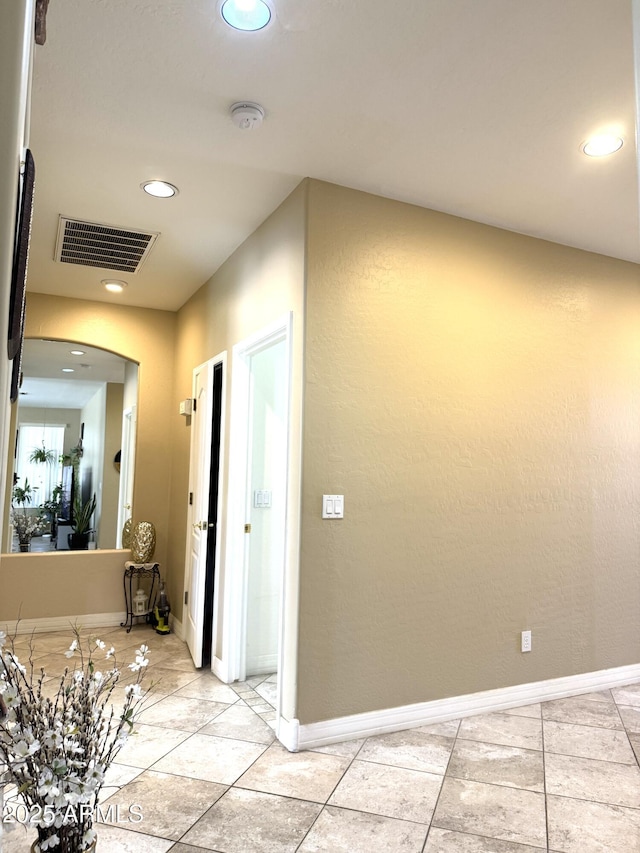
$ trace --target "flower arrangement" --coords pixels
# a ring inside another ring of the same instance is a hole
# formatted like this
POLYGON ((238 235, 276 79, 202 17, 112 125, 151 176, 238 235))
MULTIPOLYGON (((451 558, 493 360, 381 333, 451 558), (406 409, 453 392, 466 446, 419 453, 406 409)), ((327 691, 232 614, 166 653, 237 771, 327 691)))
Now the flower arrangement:
POLYGON ((43 530, 45 523, 45 519, 40 515, 27 515, 26 510, 20 511, 12 507, 11 518, 14 529, 18 537, 19 544, 22 546, 28 545, 32 537, 39 535, 43 530))
POLYGON ((136 676, 125 688, 124 704, 118 711, 114 705, 113 691, 123 675, 116 663, 114 648, 97 639, 83 639, 76 626, 74 639, 66 653, 67 658, 79 657, 79 665, 69 668, 57 680, 57 692, 50 691, 45 684, 48 677, 42 668, 38 674, 30 652, 28 668, 21 664, 15 653, 13 642, 0 631, 0 702, 4 707, 4 717, 0 708, 0 763, 6 764, 8 780, 15 784, 29 824, 37 829, 39 839, 32 849, 41 853, 79 853, 92 849, 96 836, 92 821, 105 773, 132 731, 135 718, 144 699, 141 683, 148 661, 148 646, 141 645, 128 669, 136 676), (101 671, 96 664, 95 655, 103 652, 108 669, 101 671))
POLYGON ((12 494, 11 520, 22 550, 27 550, 32 537, 41 534, 45 521, 41 513, 34 515, 27 515, 26 505, 31 504, 35 489, 29 484, 28 479, 25 479, 24 487, 14 486, 12 494), (15 508, 15 503, 22 507, 21 511, 15 508))

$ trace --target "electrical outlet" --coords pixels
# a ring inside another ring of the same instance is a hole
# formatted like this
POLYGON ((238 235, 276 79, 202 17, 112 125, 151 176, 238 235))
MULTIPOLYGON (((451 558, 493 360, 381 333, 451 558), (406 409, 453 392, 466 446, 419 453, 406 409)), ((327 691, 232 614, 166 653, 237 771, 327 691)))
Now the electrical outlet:
POLYGON ((532 648, 532 632, 529 630, 521 632, 521 653, 531 652, 532 648))

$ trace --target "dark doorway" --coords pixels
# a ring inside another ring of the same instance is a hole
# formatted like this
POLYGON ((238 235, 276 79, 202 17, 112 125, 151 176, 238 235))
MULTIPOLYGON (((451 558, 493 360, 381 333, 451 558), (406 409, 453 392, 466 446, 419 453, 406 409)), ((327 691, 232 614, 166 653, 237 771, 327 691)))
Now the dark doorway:
POLYGON ((217 539, 219 478, 222 400, 223 368, 222 363, 214 365, 212 409, 212 426, 210 479, 207 546, 204 603, 202 660, 202 667, 210 667, 212 654, 214 599, 215 556, 217 539))

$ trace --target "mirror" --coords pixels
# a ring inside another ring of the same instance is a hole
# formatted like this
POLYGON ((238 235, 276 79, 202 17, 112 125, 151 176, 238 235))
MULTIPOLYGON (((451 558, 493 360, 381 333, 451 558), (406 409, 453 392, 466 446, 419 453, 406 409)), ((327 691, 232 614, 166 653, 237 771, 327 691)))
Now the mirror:
POLYGON ((25 339, 23 355, 23 378, 15 413, 15 439, 8 468, 13 477, 13 511, 7 505, 8 519, 4 552, 107 548, 120 548, 122 527, 131 514, 134 466, 138 371, 137 364, 105 350, 76 343, 45 340, 25 339), (79 531, 83 513, 88 516, 86 538, 69 537, 79 531))

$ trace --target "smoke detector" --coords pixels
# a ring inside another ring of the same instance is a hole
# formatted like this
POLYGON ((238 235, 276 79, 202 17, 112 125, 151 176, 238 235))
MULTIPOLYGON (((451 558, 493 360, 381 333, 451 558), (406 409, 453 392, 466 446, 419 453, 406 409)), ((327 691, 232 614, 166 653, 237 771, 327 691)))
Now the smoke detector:
POLYGON ((232 105, 230 109, 231 117, 234 124, 241 130, 250 130, 260 126, 264 118, 264 109, 258 104, 250 102, 240 102, 232 105))

